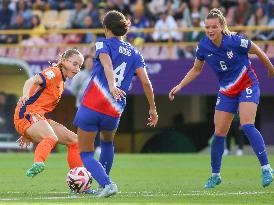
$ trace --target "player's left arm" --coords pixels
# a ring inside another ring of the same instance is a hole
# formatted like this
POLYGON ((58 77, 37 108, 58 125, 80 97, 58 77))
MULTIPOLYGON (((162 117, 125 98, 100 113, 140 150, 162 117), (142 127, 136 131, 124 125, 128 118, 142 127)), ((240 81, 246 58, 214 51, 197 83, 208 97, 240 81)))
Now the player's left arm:
POLYGON ((268 72, 268 76, 270 77, 274 77, 274 68, 270 60, 266 54, 254 43, 252 41, 251 44, 250 48, 248 52, 250 54, 254 54, 258 56, 258 57, 266 68, 267 68, 268 72))
POLYGON ((107 79, 110 92, 115 99, 116 100, 121 100, 121 97, 123 97, 127 94, 124 91, 116 87, 114 71, 113 70, 113 66, 112 61, 110 57, 107 53, 100 53, 99 56, 100 61, 104 69, 105 74, 107 79))
POLYGON ((155 103, 153 90, 152 85, 146 71, 147 70, 142 67, 138 68, 135 70, 136 74, 140 80, 142 85, 147 99, 150 107, 149 112, 149 122, 147 125, 156 127, 154 126, 157 124, 158 120, 158 115, 156 110, 156 106, 155 103))

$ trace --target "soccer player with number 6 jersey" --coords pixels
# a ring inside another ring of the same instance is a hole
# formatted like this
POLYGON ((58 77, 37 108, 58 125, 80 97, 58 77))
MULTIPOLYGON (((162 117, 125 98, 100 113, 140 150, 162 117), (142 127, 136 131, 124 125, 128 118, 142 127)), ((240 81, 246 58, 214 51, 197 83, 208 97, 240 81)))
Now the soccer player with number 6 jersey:
POLYGON ((255 44, 246 38, 231 32, 228 30, 226 20, 221 11, 217 9, 212 9, 206 18, 205 23, 205 29, 206 35, 198 44, 196 52, 197 56, 195 60, 194 65, 180 83, 171 90, 169 94, 171 102, 177 93, 200 74, 205 61, 212 67, 218 78, 220 86, 216 104, 214 118, 215 130, 211 147, 211 159, 212 175, 205 184, 205 188, 213 188, 221 183, 220 171, 225 139, 231 124, 234 115, 239 112, 241 126, 251 145, 260 163, 262 172, 262 186, 265 187, 270 185, 273 180, 272 169, 269 163, 265 145, 263 138, 259 131, 254 126, 257 107, 259 103, 260 91, 258 80, 247 54, 255 54, 267 69, 269 77, 274 77, 274 67, 264 52, 255 44))
POLYGON ((149 111, 148 126, 156 126, 158 119, 154 98, 153 90, 145 68, 145 63, 141 54, 130 44, 122 40, 122 37, 129 31, 130 23, 123 14, 117 11, 109 11, 105 16, 103 20, 103 27, 104 25, 106 39, 101 39, 96 42, 96 51, 91 79, 82 98, 81 103, 74 120, 74 124, 78 127, 79 147, 81 158, 85 166, 99 185, 98 194, 99 197, 108 197, 117 193, 118 191, 117 185, 110 180, 109 174, 112 167, 114 156, 114 146, 113 142, 115 133, 119 123, 120 117, 126 105, 126 95, 133 77, 136 73, 141 82, 149 104, 149 111), (98 162, 94 157, 94 142, 97 132, 100 132, 101 146, 101 154, 98 162))

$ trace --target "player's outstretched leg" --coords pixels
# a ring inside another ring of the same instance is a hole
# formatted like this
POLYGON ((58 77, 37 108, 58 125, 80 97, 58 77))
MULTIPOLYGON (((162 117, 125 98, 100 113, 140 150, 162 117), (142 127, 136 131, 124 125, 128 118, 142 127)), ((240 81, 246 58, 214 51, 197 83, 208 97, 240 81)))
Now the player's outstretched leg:
POLYGON ((222 159, 222 157, 224 150, 225 137, 221 136, 214 135, 213 138, 211 146, 211 159, 212 175, 207 181, 205 185, 204 184, 204 188, 213 188, 221 183, 220 171, 222 159))
POLYGON ((113 195, 117 193, 118 191, 117 185, 111 182, 110 178, 109 177, 106 173, 101 163, 94 158, 94 153, 93 151, 91 152, 81 152, 80 155, 83 162, 88 171, 92 174, 93 178, 97 181, 100 187, 102 187, 100 191, 99 190, 97 191, 98 197, 108 197, 113 195))
POLYGON ((56 142, 53 138, 49 137, 46 137, 48 138, 44 138, 37 146, 34 155, 34 162, 31 168, 27 170, 27 171, 26 175, 29 177, 33 177, 40 173, 44 170, 45 166, 44 162, 47 158, 54 146, 55 146, 56 142))
POLYGON ((26 175, 29 177, 35 177, 35 176, 43 171, 45 167, 45 164, 42 162, 37 162, 33 163, 33 164, 30 169, 27 170, 26 175))

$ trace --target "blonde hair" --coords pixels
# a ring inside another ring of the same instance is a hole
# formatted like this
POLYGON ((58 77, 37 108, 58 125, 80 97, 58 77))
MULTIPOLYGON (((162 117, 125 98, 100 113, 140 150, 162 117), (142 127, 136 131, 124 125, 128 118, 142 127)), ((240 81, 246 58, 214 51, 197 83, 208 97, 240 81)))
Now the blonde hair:
POLYGON ((229 36, 234 34, 234 32, 231 32, 228 28, 226 19, 221 10, 216 8, 212 8, 206 18, 207 19, 211 19, 218 18, 220 23, 223 27, 223 32, 225 35, 229 35, 229 36))
POLYGON ((69 49, 67 50, 63 53, 61 54, 59 59, 56 65, 54 65, 60 68, 62 67, 62 63, 64 59, 65 60, 73 56, 73 55, 77 55, 81 57, 83 60, 84 62, 84 58, 82 54, 79 50, 75 49, 69 49))

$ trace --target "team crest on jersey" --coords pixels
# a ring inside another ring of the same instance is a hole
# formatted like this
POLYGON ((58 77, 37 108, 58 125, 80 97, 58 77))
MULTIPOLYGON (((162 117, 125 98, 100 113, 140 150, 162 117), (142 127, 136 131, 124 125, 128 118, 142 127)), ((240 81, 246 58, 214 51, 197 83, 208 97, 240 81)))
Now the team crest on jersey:
POLYGON ((96 49, 97 50, 98 50, 102 48, 103 48, 103 42, 97 42, 95 43, 96 49))
POLYGON ((49 80, 55 77, 55 73, 51 70, 47 71, 46 70, 45 74, 49 80))
POLYGON ((248 47, 248 40, 244 39, 241 39, 241 43, 240 46, 246 48, 248 47))
POLYGON ((229 59, 232 59, 233 58, 233 54, 232 50, 228 52, 227 51, 227 55, 229 59))

